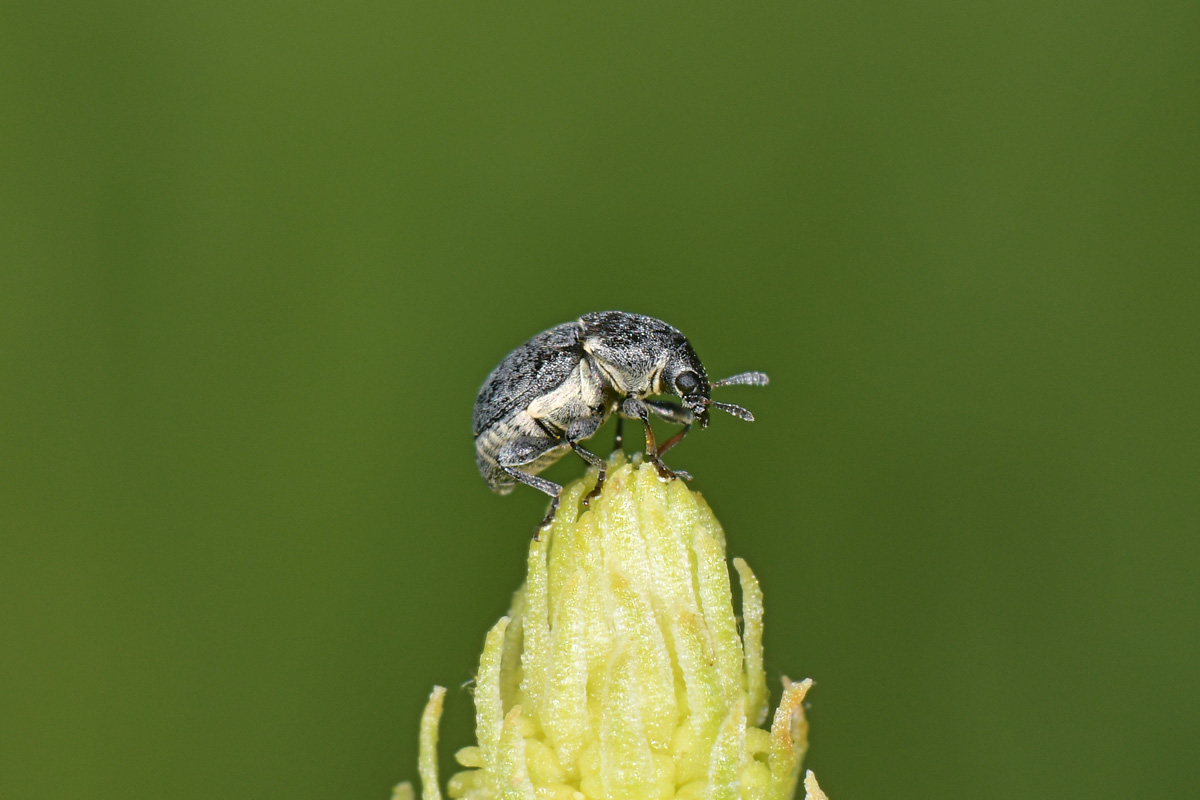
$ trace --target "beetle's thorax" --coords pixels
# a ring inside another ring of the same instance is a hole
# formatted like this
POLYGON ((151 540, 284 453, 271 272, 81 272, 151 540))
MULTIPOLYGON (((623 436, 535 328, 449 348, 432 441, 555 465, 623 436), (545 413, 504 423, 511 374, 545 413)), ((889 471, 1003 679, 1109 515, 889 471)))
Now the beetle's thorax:
POLYGON ((643 397, 661 392, 661 376, 667 359, 663 356, 656 359, 641 359, 621 361, 607 360, 589 351, 585 342, 586 361, 597 378, 602 381, 614 396, 631 396, 643 397))
POLYGON ((673 350, 687 341, 680 332, 660 320, 640 315, 621 312, 599 312, 585 315, 580 320, 580 343, 585 353, 616 394, 643 396, 657 392, 661 387, 661 376, 673 350))

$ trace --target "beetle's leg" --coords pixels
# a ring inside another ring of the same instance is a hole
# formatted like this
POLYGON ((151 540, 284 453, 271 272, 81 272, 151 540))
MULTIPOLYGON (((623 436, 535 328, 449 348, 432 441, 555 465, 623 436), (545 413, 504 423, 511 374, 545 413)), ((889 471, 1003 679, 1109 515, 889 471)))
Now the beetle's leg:
POLYGON ((682 425, 691 423, 694 419, 694 413, 678 404, 668 401, 646 399, 642 401, 655 415, 668 422, 682 425))
POLYGON ((540 531, 550 528, 559 504, 562 486, 539 476, 519 470, 520 466, 536 462, 538 457, 553 449, 559 443, 553 439, 546 440, 539 438, 533 439, 525 438, 509 442, 497 453, 497 464, 506 473, 518 481, 541 491, 551 497, 550 509, 534 534, 535 540, 539 538, 540 531))
POLYGON ((613 449, 613 452, 615 452, 623 450, 623 421, 624 417, 618 414, 616 418, 616 430, 613 449))
POLYGON ((591 500, 599 495, 605 481, 606 475, 606 465, 603 459, 582 447, 577 441, 571 440, 567 440, 571 447, 582 458, 591 465, 598 468, 598 474, 596 483, 594 487, 583 499, 583 505, 589 508, 591 500))
POLYGON ((660 477, 667 479, 680 477, 690 480, 691 476, 687 473, 682 471, 676 472, 667 467, 660 457, 655 436, 650 424, 649 414, 650 410, 647 403, 635 397, 631 396, 626 398, 622 405, 621 413, 631 418, 637 418, 642 420, 644 428, 646 444, 646 458, 657 467, 660 477))
POLYGON ((541 531, 549 529, 553 522, 559 503, 562 486, 539 476, 529 474, 512 467, 501 464, 501 469, 517 480, 543 492, 551 497, 551 505, 546 515, 540 524, 534 531, 534 540, 539 540, 541 531))
POLYGON ((679 431, 663 443, 658 449, 657 454, 660 457, 674 446, 690 431, 691 424, 686 422, 679 431))
POLYGON ((662 454, 679 444, 679 440, 684 438, 691 429, 691 423, 695 421, 696 417, 690 410, 683 407, 677 403, 672 403, 665 401, 642 401, 652 411, 668 422, 673 422, 677 425, 682 425, 683 429, 659 445, 659 458, 662 458, 662 454))
POLYGON ((646 444, 646 457, 651 457, 657 450, 655 437, 649 423, 649 410, 645 402, 633 396, 628 396, 623 402, 621 408, 621 414, 632 419, 640 419, 644 425, 646 444))
POLYGON ((538 426, 557 442, 565 442, 589 464, 599 469, 596 485, 583 499, 583 506, 588 507, 592 498, 599 495, 606 477, 606 465, 604 460, 582 447, 579 441, 590 437, 595 431, 603 420, 604 414, 582 417, 573 421, 564 432, 560 433, 543 420, 536 420, 538 426))
POLYGON ((677 404, 671 402, 646 400, 644 402, 650 410, 665 421, 682 425, 682 429, 658 447, 656 454, 660 457, 678 443, 688 432, 694 419, 693 412, 677 404))

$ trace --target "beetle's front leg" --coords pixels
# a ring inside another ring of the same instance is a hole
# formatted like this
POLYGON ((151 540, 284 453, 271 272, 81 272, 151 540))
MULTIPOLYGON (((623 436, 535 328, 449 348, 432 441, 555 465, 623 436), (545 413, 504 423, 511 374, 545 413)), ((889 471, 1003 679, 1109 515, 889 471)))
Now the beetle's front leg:
POLYGON ((689 431, 694 419, 694 414, 688 409, 677 404, 665 401, 659 401, 645 400, 644 402, 653 413, 668 422, 682 425, 683 428, 658 447, 657 452, 659 458, 679 442, 689 431))
POLYGON ((661 477, 665 479, 680 477, 687 479, 692 477, 685 472, 674 472, 665 465, 660 458, 655 436, 650 424, 649 414, 650 410, 646 403, 637 397, 629 396, 622 402, 621 413, 630 418, 640 419, 643 423, 645 433, 646 449, 646 458, 655 465, 661 477))

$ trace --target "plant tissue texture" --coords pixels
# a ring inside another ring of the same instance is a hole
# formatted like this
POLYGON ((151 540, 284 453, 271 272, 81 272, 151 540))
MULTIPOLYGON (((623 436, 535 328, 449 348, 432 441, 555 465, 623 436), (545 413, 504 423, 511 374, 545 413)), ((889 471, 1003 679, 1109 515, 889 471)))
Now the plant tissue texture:
MULTIPOLYGON (((734 609, 723 531, 703 499, 679 480, 663 482, 652 465, 616 463, 601 495, 585 510, 580 503, 595 474, 566 487, 553 528, 529 545, 527 582, 515 595, 510 615, 501 619, 486 637, 475 688, 477 745, 459 750, 457 760, 465 769, 448 779, 448 797, 470 800, 653 800, 661 798, 728 800, 785 800, 794 796, 808 732, 801 705, 811 682, 784 682, 782 700, 769 721, 762 644, 763 593, 746 562, 733 559, 741 589, 741 632, 734 609)), ((419 766, 424 800, 441 800, 435 744, 445 689, 435 688, 421 722, 419 766)), ((825 797, 810 772, 805 779, 806 796, 815 800, 825 797)), ((412 787, 401 783, 395 798, 412 798, 412 787)))

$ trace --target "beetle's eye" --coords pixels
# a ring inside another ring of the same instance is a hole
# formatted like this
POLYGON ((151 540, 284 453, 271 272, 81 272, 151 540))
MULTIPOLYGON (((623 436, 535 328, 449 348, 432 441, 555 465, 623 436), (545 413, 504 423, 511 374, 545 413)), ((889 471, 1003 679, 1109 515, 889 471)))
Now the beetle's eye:
POLYGON ((691 394, 697 390, 699 386, 699 380, 697 375, 693 372, 688 371, 682 373, 676 378, 675 383, 676 387, 681 395, 686 395, 691 394))

